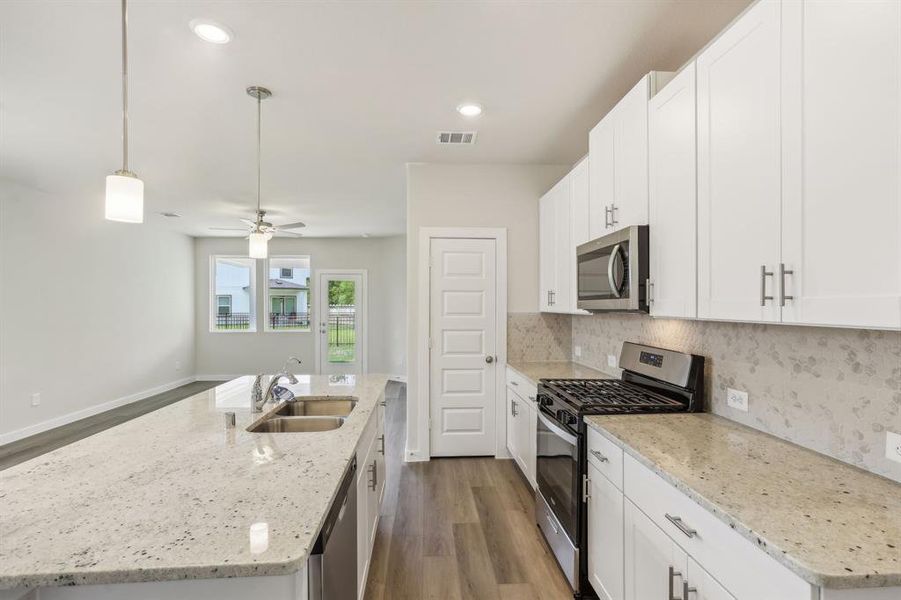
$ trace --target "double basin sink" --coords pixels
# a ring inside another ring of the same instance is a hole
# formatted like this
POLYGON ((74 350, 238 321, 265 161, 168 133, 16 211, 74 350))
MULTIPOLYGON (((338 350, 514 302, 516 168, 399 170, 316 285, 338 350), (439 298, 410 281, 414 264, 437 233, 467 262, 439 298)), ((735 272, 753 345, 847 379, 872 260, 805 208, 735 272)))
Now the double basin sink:
POLYGON ((254 433, 293 433, 330 431, 341 427, 348 416, 356 406, 357 399, 349 397, 306 397, 281 404, 248 427, 247 431, 254 433))

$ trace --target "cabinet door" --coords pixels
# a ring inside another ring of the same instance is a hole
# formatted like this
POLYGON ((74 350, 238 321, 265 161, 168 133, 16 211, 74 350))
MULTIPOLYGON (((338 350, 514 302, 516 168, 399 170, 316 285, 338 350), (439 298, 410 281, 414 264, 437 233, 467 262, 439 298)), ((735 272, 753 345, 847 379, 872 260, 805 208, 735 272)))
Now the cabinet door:
POLYGON ((508 387, 506 391, 507 400, 506 405, 507 448, 515 461, 519 452, 518 445, 517 425, 516 421, 517 399, 517 395, 513 390, 508 387))
POLYGON ((779 264, 781 229, 780 46, 780 1, 762 0, 753 6, 697 58, 698 180, 698 317, 744 321, 779 321, 780 311, 776 301, 768 300, 761 307, 761 296, 776 296, 773 276, 761 274, 774 272, 779 264))
POLYGON ((624 501, 623 493, 594 466, 589 464, 590 494, 588 506, 588 576, 591 584, 601 600, 624 600, 624 545, 623 541, 624 523, 623 505, 624 501))
POLYGON ((614 121, 614 209, 611 217, 613 230, 632 225, 643 225, 648 223, 648 113, 649 83, 650 75, 645 75, 620 101, 613 110, 614 121))
POLYGON ((555 285, 551 299, 551 311, 566 313, 572 312, 575 308, 571 290, 573 276, 572 272, 575 267, 575 251, 571 243, 571 179, 568 174, 554 187, 555 229, 555 272, 556 278, 555 285))
POLYGON ((555 272, 556 260, 556 216, 554 202, 554 193, 553 188, 539 200, 539 308, 544 313, 551 309, 550 298, 555 286, 556 276, 555 272))
POLYGON ((589 135, 589 151, 590 191, 589 206, 590 210, 589 223, 590 239, 598 238, 608 232, 612 231, 607 210, 614 204, 614 123, 613 114, 609 114, 592 129, 589 135))
POLYGON ((571 209, 570 213, 571 227, 570 253, 571 263, 569 269, 571 280, 569 287, 572 311, 575 314, 588 314, 588 312, 577 308, 578 297, 577 292, 577 276, 576 247, 591 240, 590 227, 590 194, 589 161, 587 157, 577 164, 570 174, 571 184, 571 209))
POLYGON ((526 468, 526 475, 528 480, 534 489, 537 489, 537 412, 536 408, 529 403, 528 412, 528 427, 526 432, 527 438, 524 448, 526 468))
POLYGON ((516 458, 522 472, 528 479, 529 476, 529 469, 527 459, 529 451, 529 438, 528 434, 529 424, 529 412, 528 403, 523 400, 517 395, 515 408, 516 415, 514 419, 516 432, 516 447, 517 451, 516 458))
POLYGON ((901 4, 897 0, 831 1, 785 3, 783 7, 785 113, 784 117, 783 264, 794 273, 784 276, 786 300, 782 316, 784 322, 898 329, 901 325, 901 93, 901 4))
POLYGON ((624 541, 625 554, 624 587, 626 600, 637 600, 664 599, 675 597, 669 592, 681 589, 686 568, 686 555, 678 546, 643 513, 626 498, 624 509, 625 526, 624 541))
POLYGON ((691 62, 655 96, 650 100, 648 108, 649 130, 649 222, 652 233, 649 240, 651 287, 649 294, 650 311, 653 316, 692 318, 697 316, 697 225, 695 65, 691 62))
POLYGON ((357 582, 364 589, 372 548, 371 541, 374 541, 374 525, 379 509, 372 499, 374 495, 371 484, 372 478, 372 468, 377 441, 374 437, 364 449, 360 449, 357 453, 357 538, 358 554, 357 567, 357 582))
POLYGON ((735 597, 731 594, 721 585, 705 570, 689 556, 687 559, 685 587, 678 597, 682 600, 735 600, 735 597))

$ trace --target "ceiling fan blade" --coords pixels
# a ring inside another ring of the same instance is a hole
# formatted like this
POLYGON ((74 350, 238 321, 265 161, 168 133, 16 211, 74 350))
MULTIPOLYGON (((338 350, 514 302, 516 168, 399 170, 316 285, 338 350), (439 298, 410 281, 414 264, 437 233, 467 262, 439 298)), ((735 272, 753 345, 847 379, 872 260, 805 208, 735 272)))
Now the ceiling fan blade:
POLYGON ((245 223, 249 225, 250 226, 255 226, 255 221, 250 220, 242 218, 241 217, 240 221, 245 223))
POLYGON ((247 230, 246 228, 228 227, 209 227, 207 228, 211 230, 232 231, 237 231, 246 232, 247 230))
POLYGON ((295 237, 302 237, 302 234, 289 231, 285 231, 280 229, 277 229, 275 233, 276 235, 280 235, 284 236, 285 235, 295 237))
POLYGON ((285 224, 277 225, 278 228, 283 230, 288 229, 293 229, 302 228, 306 227, 306 224, 302 222, 296 222, 292 223, 285 224))

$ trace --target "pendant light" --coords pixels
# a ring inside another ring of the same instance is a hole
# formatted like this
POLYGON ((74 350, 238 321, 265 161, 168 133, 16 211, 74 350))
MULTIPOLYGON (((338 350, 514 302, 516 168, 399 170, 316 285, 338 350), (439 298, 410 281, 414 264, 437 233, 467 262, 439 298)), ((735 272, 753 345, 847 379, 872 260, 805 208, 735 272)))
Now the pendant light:
POLYGON ((127 39, 127 11, 126 0, 121 1, 122 51, 122 125, 123 129, 122 138, 122 168, 106 178, 105 216, 106 220, 133 223, 143 223, 143 181, 128 169, 128 122, 127 39))
POLYGON ((246 89, 246 93, 257 100, 257 165, 258 169, 257 178, 257 221, 248 238, 249 242, 249 257, 257 259, 265 259, 268 255, 268 241, 272 237, 272 233, 263 230, 262 225, 261 194, 261 110, 262 100, 271 97, 271 91, 263 87, 251 86, 246 89))

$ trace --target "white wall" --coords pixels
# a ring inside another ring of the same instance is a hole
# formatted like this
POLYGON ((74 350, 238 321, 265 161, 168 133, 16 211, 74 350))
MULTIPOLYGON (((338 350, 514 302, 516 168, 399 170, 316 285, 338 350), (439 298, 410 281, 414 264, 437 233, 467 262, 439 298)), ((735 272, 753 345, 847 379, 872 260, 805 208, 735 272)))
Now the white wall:
POLYGON ((416 301, 420 283, 416 272, 419 252, 418 235, 420 227, 502 227, 508 230, 508 312, 538 312, 538 199, 571 169, 571 165, 474 165, 408 164, 407 171, 407 305, 410 309, 407 316, 408 395, 407 410, 407 458, 416 459, 424 456, 428 444, 427 433, 418 426, 419 415, 428 411, 427 400, 417 398, 417 326, 416 301))
POLYGON ((194 376, 194 275, 193 242, 188 236, 167 231, 154 214, 142 226, 104 221, 102 196, 78 192, 62 198, 0 180, 0 444, 172 387, 194 376), (31 394, 41 393, 40 406, 31 406, 31 394))
MULTIPOLYGON (((311 295, 314 314, 317 309, 316 271, 328 269, 368 269, 368 372, 403 376, 406 372, 405 359, 405 244, 403 236, 381 238, 276 238, 270 241, 270 256, 287 255, 311 255, 311 295)), ((211 378, 261 372, 271 373, 279 369, 288 357, 294 355, 302 359, 303 365, 297 372, 311 373, 315 368, 315 349, 316 333, 292 331, 269 332, 263 331, 265 304, 258 303, 258 332, 224 333, 209 332, 209 289, 210 257, 214 255, 247 255, 247 242, 242 238, 197 238, 195 242, 195 264, 196 366, 198 377, 211 378)), ((258 292, 264 284, 267 274, 260 260, 257 270, 258 292)))

